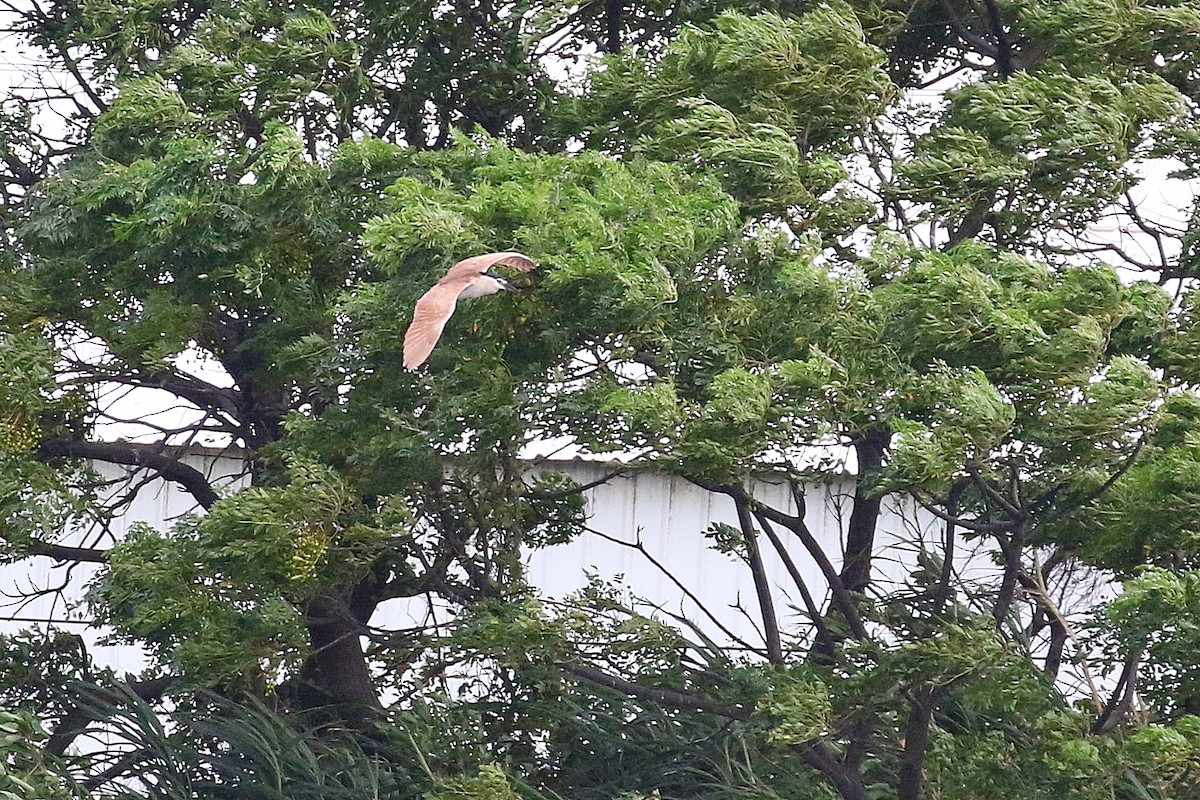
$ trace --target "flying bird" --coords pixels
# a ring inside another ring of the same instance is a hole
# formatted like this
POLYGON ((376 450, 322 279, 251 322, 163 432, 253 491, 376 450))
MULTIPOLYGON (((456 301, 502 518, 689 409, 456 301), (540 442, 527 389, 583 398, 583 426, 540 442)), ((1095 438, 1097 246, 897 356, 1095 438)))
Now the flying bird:
POLYGON ((431 288, 416 302, 413 318, 404 338, 404 365, 406 369, 415 369, 425 362, 441 335, 445 325, 454 312, 458 300, 489 295, 513 288, 505 279, 488 271, 494 266, 510 266, 526 273, 537 265, 531 259, 520 253, 510 251, 484 254, 459 261, 431 288))

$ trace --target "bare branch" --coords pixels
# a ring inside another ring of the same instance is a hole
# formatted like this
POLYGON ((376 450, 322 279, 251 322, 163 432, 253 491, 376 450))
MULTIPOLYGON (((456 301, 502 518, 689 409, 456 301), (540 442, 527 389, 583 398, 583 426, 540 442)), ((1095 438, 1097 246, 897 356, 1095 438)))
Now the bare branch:
POLYGON ((867 638, 867 632, 860 616, 854 606, 854 600, 824 550, 808 528, 802 516, 790 516, 752 498, 743 487, 725 484, 715 484, 692 478, 692 482, 703 488, 735 498, 741 496, 751 501, 751 509, 759 511, 771 521, 781 525, 796 535, 821 570, 830 587, 834 604, 846 620, 856 638, 867 638))
POLYGON ((550 500, 559 499, 581 493, 605 484, 617 477, 623 476, 629 472, 628 468, 624 467, 608 472, 598 479, 566 489, 550 492, 532 489, 527 489, 525 493, 527 497, 543 500, 550 500))
POLYGON ((734 497, 740 526, 747 552, 747 559, 754 582, 763 624, 763 635, 769 661, 776 664, 784 663, 779 627, 770 585, 768 581, 763 560, 759 548, 747 497, 734 497))
POLYGON ((932 503, 926 501, 919 497, 914 495, 914 497, 923 509, 943 520, 952 522, 958 526, 974 532, 994 534, 1013 531, 1016 523, 1010 521, 1001 523, 987 523, 972 519, 950 514, 940 509, 932 503))
POLYGON ((981 475, 976 464, 967 464, 966 469, 967 473, 971 476, 975 483, 983 492, 986 496, 994 502, 1016 523, 1026 516, 1026 512, 1020 508, 1018 503, 1006 497, 992 485, 991 481, 981 475))
POLYGON ((962 493, 966 487, 965 482, 958 482, 951 488, 946 505, 950 519, 945 520, 943 543, 942 567, 933 601, 933 616, 938 616, 943 612, 951 594, 950 583, 953 572, 956 535, 956 522, 954 518, 957 514, 957 505, 962 493))
POLYGON ((657 559, 647 551, 640 541, 635 544, 604 533, 598 530, 588 527, 589 532, 613 543, 636 550, 681 591, 685 597, 689 600, 732 641, 743 647, 748 651, 763 655, 761 648, 754 647, 740 637, 735 634, 716 617, 700 600, 693 592, 657 559))
POLYGON ((43 441, 40 446, 40 453, 43 457, 52 458, 62 457, 87 459, 125 465, 143 467, 154 470, 164 479, 179 484, 205 509, 211 508, 220 497, 204 474, 176 459, 162 453, 159 447, 125 442, 104 442, 55 438, 43 441))
POLYGON ((586 666, 568 662, 557 664, 563 671, 594 684, 618 691, 637 698, 679 708, 685 708, 709 712, 733 719, 744 720, 750 717, 752 710, 741 705, 727 706, 711 699, 670 689, 648 687, 586 666))
POLYGON ((871 478, 882 468, 883 458, 891 439, 891 432, 885 425, 873 426, 860 436, 855 437, 853 444, 858 464, 858 476, 855 482, 852 508, 846 528, 844 556, 840 578, 848 591, 861 592, 869 586, 875 537, 881 506, 881 496, 870 487, 871 478))
POLYGON ((1014 601, 1022 572, 1021 558, 1025 543, 1026 528, 1023 524, 1013 530, 1007 541, 1002 534, 994 537, 1004 557, 1004 570, 993 608, 993 616, 998 628, 1003 623, 1014 601))
POLYGON ((1030 573, 1022 568, 1019 572, 1019 578, 1023 587, 1034 597, 1045 612, 1073 643, 1083 676, 1088 686, 1092 702, 1099 713, 1103 708, 1098 689, 1091 672, 1083 644, 1076 635, 1067 618, 1050 595, 1042 576, 1043 572, 1030 573))
POLYGON ((108 109, 108 105, 84 78, 77 61, 69 53, 69 48, 60 42, 56 41, 55 48, 59 53, 62 64, 76 81, 79 86, 96 107, 95 109, 88 109, 81 104, 76 104, 80 111, 91 118, 97 115, 97 111, 101 113, 108 109))
POLYGON ((996 48, 995 57, 997 66, 1002 77, 1007 78, 1011 76, 1013 71, 1011 43, 1005 30, 998 5, 994 0, 984 0, 988 15, 989 23, 996 41, 996 48))
POLYGON ((897 793, 897 800, 917 800, 921 796, 922 772, 923 763, 928 750, 930 727, 934 703, 932 687, 924 685, 909 694, 910 710, 905 724, 903 753, 900 760, 897 793))
POLYGON ((998 48, 987 41, 979 35, 971 31, 955 11, 952 4, 947 0, 941 0, 941 5, 946 14, 947 22, 958 38, 968 45, 980 54, 993 59, 998 59, 999 53, 998 48))
POLYGON ((30 555, 48 557, 61 562, 76 562, 107 563, 108 551, 96 549, 66 546, 39 541, 35 541, 30 544, 28 551, 30 555))
POLYGON ((849 769, 838 756, 836 750, 827 742, 817 739, 797 746, 797 750, 809 765, 824 775, 834 786, 844 800, 870 800, 873 796, 868 792, 860 774, 855 770, 849 769))
POLYGON ((1101 710, 1091 730, 1093 734, 1106 733, 1116 728, 1121 722, 1131 706, 1135 695, 1137 674, 1143 653, 1139 648, 1128 657, 1110 700, 1101 710))
POLYGON ((159 389, 188 401, 198 408, 224 413, 231 419, 238 419, 244 399, 242 392, 235 387, 219 387, 179 371, 146 372, 136 369, 121 369, 104 367, 82 359, 72 359, 68 364, 80 372, 75 382, 101 382, 121 384, 129 386, 159 389))
POLYGON ((769 521, 759 510, 755 510, 754 514, 761 528, 772 544, 792 579, 794 584, 799 592, 815 628, 818 641, 832 644, 832 639, 820 608, 816 603, 802 575, 787 549, 769 521))

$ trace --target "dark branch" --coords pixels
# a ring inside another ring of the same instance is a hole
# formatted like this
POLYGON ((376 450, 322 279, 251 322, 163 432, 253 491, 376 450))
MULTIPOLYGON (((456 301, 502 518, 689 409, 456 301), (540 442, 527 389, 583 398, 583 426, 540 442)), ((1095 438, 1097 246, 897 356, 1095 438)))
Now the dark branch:
POLYGON ((909 699, 911 704, 904 731, 904 745, 899 767, 899 775, 897 789, 897 800, 920 800, 924 761, 929 745, 929 736, 933 705, 933 691, 926 685, 911 693, 909 699))
POLYGON ((999 57, 998 48, 990 43, 981 36, 971 31, 955 11, 952 4, 947 0, 942 0, 941 5, 946 15, 947 21, 951 29, 959 39, 981 55, 995 59, 999 57))
POLYGON ((881 426, 872 428, 853 442, 858 464, 858 475, 855 485, 853 504, 846 530, 845 553, 840 577, 847 590, 860 593, 869 586, 874 543, 882 499, 871 487, 872 480, 882 467, 883 458, 891 438, 891 431, 881 426))
POLYGON ((997 535, 995 539, 1004 557, 1004 571, 993 609, 993 617, 998 627, 1002 625, 1014 601, 1022 571, 1021 558, 1025 543, 1025 527, 1021 526, 1014 530, 1007 541, 1003 535, 997 535))
POLYGON ((927 502, 914 495, 922 508, 942 520, 952 522, 958 526, 973 532, 994 534, 1012 531, 1018 525, 1012 521, 1001 523, 987 523, 950 514, 940 509, 932 503, 927 502))
POLYGON ((47 741, 46 750, 53 755, 62 756, 75 738, 84 733, 89 725, 105 717, 104 711, 112 712, 113 708, 135 698, 145 702, 154 701, 161 697, 177 679, 173 675, 141 681, 128 681, 122 688, 128 693, 91 686, 80 692, 78 701, 64 716, 47 741))
POLYGON ((164 479, 178 484, 191 494, 203 508, 209 509, 217 502, 219 496, 203 473, 161 452, 157 446, 136 444, 125 442, 104 442, 56 438, 43 441, 40 446, 40 455, 49 458, 79 458, 151 469, 164 479))
POLYGON ((747 551, 747 558, 754 582, 764 629, 764 641, 769 661, 775 664, 784 663, 780 633, 771 590, 763 560, 758 546, 754 523, 749 510, 749 504, 747 498, 734 498, 740 526, 747 551))
POLYGON ((821 546, 802 519, 790 517, 764 505, 756 504, 756 508, 760 508, 765 516, 772 521, 782 525, 796 535, 817 564, 830 586, 833 604, 846 620, 854 636, 859 639, 867 639, 867 631, 854 605, 854 599, 843 583, 838 573, 821 546))
POLYGON ((967 471, 977 485, 987 497, 997 504, 1014 522, 1024 519, 1027 514, 1018 504, 1007 498, 993 486, 991 482, 979 472, 978 467, 972 464, 968 464, 967 471))
POLYGON ((545 491, 529 488, 525 493, 527 497, 540 500, 554 500, 578 494, 608 483, 612 479, 622 476, 628 472, 628 468, 622 468, 607 473, 598 479, 561 490, 551 491, 545 491))
POLYGON ((1116 728, 1121 722, 1131 706, 1135 694, 1136 678, 1142 655, 1140 648, 1130 655, 1126 661, 1120 677, 1110 699, 1093 725, 1091 733, 1096 734, 1106 733, 1116 728))
POLYGON ((29 555, 49 557, 61 562, 79 562, 106 563, 108 556, 107 551, 90 548, 71 547, 38 541, 32 541, 28 549, 29 555))
POLYGON ((1001 76, 1006 79, 1013 74, 1012 49, 1000 15, 999 8, 995 0, 984 0, 988 14, 989 23, 996 41, 995 60, 1001 76))
POLYGON ((85 79, 76 60, 70 56, 68 47, 60 42, 55 42, 55 47, 59 54, 63 65, 73 77, 79 86, 96 107, 97 111, 87 109, 82 104, 76 103, 77 107, 88 116, 92 117, 107 110, 108 105, 85 79))
POLYGON ((752 710, 740 705, 728 706, 711 699, 670 689, 648 687, 590 667, 572 663, 559 663, 559 668, 574 676, 595 684, 641 699, 679 708, 685 708, 709 712, 733 719, 744 720, 750 717, 752 710))
MULTIPOLYGON (((832 648, 833 640, 820 609, 808 588, 807 584, 787 549, 769 521, 759 510, 755 510, 754 514, 761 528, 772 544, 792 579, 794 584, 799 592, 816 631, 816 641, 827 650, 832 648)), ((830 651, 826 655, 833 655, 830 651)))
POLYGON ((851 770, 839 759, 833 747, 826 742, 819 740, 814 740, 797 746, 798 751, 807 763, 827 778, 835 787, 844 800, 869 800, 872 796, 867 790, 859 773, 851 770))
POLYGON ((953 518, 957 516, 958 502, 966 486, 965 482, 958 482, 951 488, 946 505, 948 516, 952 518, 945 520, 942 560, 942 567, 933 597, 933 616, 940 616, 950 598, 952 592, 950 582, 953 574, 956 533, 956 523, 953 518))
POLYGON ((231 387, 218 387, 185 374, 168 372, 127 374, 93 367, 90 376, 99 381, 163 390, 187 401, 199 408, 223 413, 232 419, 238 419, 243 401, 241 390, 231 387))
POLYGON ((606 0, 605 10, 606 34, 605 51, 609 53, 619 53, 621 49, 621 28, 623 8, 623 0, 606 0))

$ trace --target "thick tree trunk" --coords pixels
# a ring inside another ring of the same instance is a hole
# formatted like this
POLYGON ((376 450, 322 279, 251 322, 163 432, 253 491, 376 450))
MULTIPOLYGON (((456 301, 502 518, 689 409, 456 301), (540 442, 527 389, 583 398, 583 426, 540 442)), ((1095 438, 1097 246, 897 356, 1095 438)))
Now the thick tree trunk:
POLYGON ((922 687, 912 693, 910 699, 911 705, 905 728, 904 749, 900 760, 897 793, 898 800, 918 800, 921 795, 923 772, 923 764, 929 747, 930 729, 933 707, 933 691, 928 687, 922 687))
POLYGON ((880 496, 872 496, 870 489, 871 480, 881 467, 885 451, 890 439, 890 432, 883 428, 872 428, 854 442, 858 465, 858 479, 856 483, 853 506, 847 528, 844 560, 841 575, 842 583, 849 592, 861 592, 869 585, 872 554, 881 501, 880 496))
POLYGON ((605 9, 606 34, 605 41, 605 51, 609 53, 619 53, 622 47, 621 36, 621 30, 623 7, 623 0, 606 0, 605 9))
POLYGON ((310 638, 311 651, 305 666, 303 677, 307 687, 300 700, 305 705, 337 705, 341 716, 348 721, 360 721, 376 715, 382 709, 361 642, 362 628, 375 605, 352 596, 349 603, 326 594, 311 601, 307 609, 307 626, 310 638))

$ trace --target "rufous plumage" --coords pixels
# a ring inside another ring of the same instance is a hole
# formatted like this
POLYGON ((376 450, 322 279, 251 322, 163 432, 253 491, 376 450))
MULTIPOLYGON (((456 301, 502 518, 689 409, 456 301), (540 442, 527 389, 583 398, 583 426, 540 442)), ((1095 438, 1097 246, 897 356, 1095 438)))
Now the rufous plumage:
POLYGON ((532 270, 537 264, 521 253, 508 251, 484 254, 462 260, 453 265, 443 277, 416 302, 412 321, 405 335, 403 351, 405 369, 415 369, 426 361, 440 337, 447 322, 454 312, 458 300, 489 295, 513 288, 505 279, 489 272, 491 267, 504 265, 525 272, 532 270))

